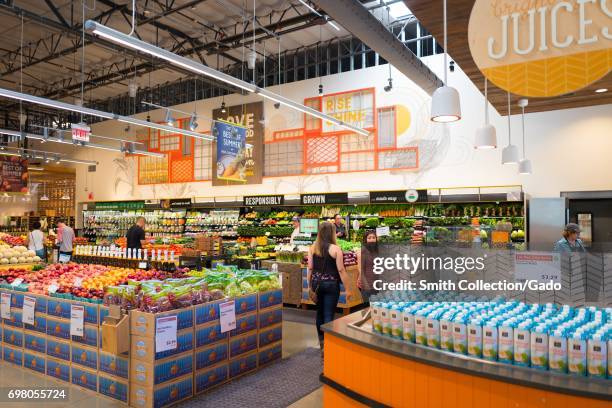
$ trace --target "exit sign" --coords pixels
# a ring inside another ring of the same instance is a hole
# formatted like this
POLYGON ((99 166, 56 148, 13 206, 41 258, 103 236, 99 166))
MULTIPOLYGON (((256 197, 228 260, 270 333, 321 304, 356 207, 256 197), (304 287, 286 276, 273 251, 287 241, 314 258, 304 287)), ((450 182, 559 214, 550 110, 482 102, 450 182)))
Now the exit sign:
POLYGON ((88 125, 82 124, 71 124, 72 140, 82 142, 90 142, 91 129, 88 125))

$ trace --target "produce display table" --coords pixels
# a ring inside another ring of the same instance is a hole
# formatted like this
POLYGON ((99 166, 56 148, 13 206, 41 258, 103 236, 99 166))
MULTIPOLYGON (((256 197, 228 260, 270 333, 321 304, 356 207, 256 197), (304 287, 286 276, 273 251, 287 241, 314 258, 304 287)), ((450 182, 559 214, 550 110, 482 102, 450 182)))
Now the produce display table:
POLYGON ((270 261, 262 261, 262 268, 272 270, 272 265, 276 264, 279 272, 281 273, 283 292, 283 303, 298 306, 300 306, 302 302, 302 271, 304 268, 300 263, 278 262, 270 260, 270 261))
MULTIPOLYGON (((345 315, 349 314, 351 309, 356 306, 361 305, 363 301, 361 294, 357 286, 358 273, 358 266, 356 265, 346 266, 346 271, 349 277, 350 285, 351 285, 350 289, 352 293, 352 298, 347 302, 345 289, 343 284, 340 285, 340 296, 338 304, 338 308, 341 309, 343 314, 345 315)), ((314 305, 314 303, 310 300, 309 295, 310 284, 307 279, 307 268, 302 268, 302 305, 314 305)))
POLYGON ((364 310, 341 318, 322 327, 325 332, 325 357, 323 373, 320 378, 324 384, 324 406, 360 407, 365 406, 422 407, 443 407, 447 408, 480 406, 485 407, 609 407, 612 403, 612 388, 610 380, 553 373, 546 371, 475 359, 415 344, 398 341, 373 334, 367 321, 360 329, 354 326, 363 320, 364 310))

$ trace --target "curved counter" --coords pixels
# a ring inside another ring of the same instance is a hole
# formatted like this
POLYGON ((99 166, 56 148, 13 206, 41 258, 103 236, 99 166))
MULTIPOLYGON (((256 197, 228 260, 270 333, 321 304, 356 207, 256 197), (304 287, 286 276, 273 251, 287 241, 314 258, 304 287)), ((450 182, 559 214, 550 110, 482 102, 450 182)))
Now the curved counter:
POLYGON ((324 383, 324 401, 326 407, 346 406, 437 407, 574 407, 612 407, 612 380, 576 376, 476 359, 419 345, 404 342, 371 333, 368 329, 355 326, 363 317, 362 312, 356 312, 325 325, 325 353, 324 370, 320 380, 324 383))

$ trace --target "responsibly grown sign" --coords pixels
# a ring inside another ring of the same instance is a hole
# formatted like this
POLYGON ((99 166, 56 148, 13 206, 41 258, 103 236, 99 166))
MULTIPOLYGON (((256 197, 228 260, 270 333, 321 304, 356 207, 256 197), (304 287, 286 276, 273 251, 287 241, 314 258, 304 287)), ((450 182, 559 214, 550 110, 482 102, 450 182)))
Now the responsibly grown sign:
POLYGON ((612 68, 612 0, 476 0, 471 13, 468 30, 468 37, 471 54, 477 66, 489 80, 499 87, 514 94, 531 97, 547 97, 565 94, 581 89, 605 76, 612 68))

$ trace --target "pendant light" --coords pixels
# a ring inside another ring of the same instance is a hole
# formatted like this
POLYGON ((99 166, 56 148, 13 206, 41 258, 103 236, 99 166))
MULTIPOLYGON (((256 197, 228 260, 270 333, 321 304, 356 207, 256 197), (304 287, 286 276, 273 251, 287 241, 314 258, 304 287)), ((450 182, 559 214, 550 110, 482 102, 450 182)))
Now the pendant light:
POLYGON ((175 122, 174 118, 172 117, 172 113, 170 109, 168 109, 167 108, 166 113, 165 121, 167 125, 173 127, 175 122))
POLYGON ((485 104, 485 124, 481 127, 477 129, 475 139, 475 143, 474 145, 475 149, 495 149, 497 146, 496 130, 494 126, 489 123, 488 98, 488 81, 486 77, 485 78, 484 98, 485 104))
POLYGON ((532 173, 532 164, 530 160, 526 158, 525 151, 525 108, 528 104, 528 100, 523 98, 518 100, 518 104, 522 110, 522 150, 523 148, 522 155, 522 159, 519 163, 519 174, 528 175, 532 173))
POLYGON ((513 145, 511 141, 511 114, 510 95, 509 91, 507 95, 508 105, 508 144, 502 151, 502 164, 517 164, 519 161, 519 154, 517 146, 513 145))
POLYGON ((461 114, 460 99, 458 91, 454 88, 448 86, 448 69, 447 36, 447 1, 443 0, 444 35, 444 85, 436 89, 432 96, 431 120, 435 122, 445 123, 457 121, 461 119, 461 114))
POLYGON ((40 198, 39 200, 42 201, 49 201, 49 197, 46 194, 46 183, 43 183, 43 194, 40 198))

